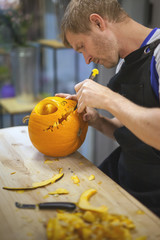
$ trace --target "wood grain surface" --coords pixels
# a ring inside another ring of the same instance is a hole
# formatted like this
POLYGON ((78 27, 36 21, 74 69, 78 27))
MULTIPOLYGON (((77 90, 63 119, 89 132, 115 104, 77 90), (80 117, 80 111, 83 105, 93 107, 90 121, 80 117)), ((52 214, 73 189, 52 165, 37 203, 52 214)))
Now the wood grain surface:
POLYGON ((84 158, 81 154, 77 152, 65 158, 56 158, 48 157, 38 152, 31 143, 28 136, 28 127, 15 127, 3 129, 0 130, 0 240, 46 240, 46 224, 51 217, 55 216, 56 212, 55 210, 29 210, 16 208, 15 203, 17 201, 21 203, 34 203, 60 201, 77 202, 82 192, 90 188, 97 189, 97 194, 91 198, 91 203, 96 206, 105 205, 109 208, 109 212, 113 213, 126 215, 133 220, 136 226, 135 230, 133 230, 133 240, 140 236, 147 236, 147 240, 160 240, 160 220, 145 207, 104 174, 95 166, 91 162, 84 158), (45 180, 58 173, 61 167, 64 174, 63 178, 53 184, 37 189, 21 192, 4 190, 3 186, 12 187, 22 187, 31 186, 33 182, 45 180), (70 194, 57 196, 55 195, 48 195, 48 192, 54 191, 58 188, 64 188, 68 190, 70 194), (75 173, 80 179, 80 184, 74 184, 71 178, 75 173), (92 174, 95 176, 95 180, 91 181, 87 178, 92 174))

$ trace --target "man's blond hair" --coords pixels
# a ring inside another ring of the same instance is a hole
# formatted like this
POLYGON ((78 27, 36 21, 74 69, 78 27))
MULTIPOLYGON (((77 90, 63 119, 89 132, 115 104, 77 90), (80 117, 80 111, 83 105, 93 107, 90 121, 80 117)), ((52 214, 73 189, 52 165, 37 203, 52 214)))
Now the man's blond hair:
POLYGON ((127 14, 120 5, 117 0, 71 0, 66 9, 61 25, 61 37, 63 42, 65 46, 69 47, 70 46, 66 38, 66 32, 69 31, 73 33, 86 33, 90 31, 90 22, 89 18, 92 13, 94 13, 99 14, 102 18, 106 19, 110 22, 122 22, 128 16, 127 14))

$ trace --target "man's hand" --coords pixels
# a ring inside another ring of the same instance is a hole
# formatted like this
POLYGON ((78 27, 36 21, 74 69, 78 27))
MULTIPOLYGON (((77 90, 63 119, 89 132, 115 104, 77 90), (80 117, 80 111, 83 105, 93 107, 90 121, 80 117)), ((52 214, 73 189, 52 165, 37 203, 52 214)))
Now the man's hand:
POLYGON ((82 111, 83 116, 83 120, 88 122, 89 125, 95 127, 95 124, 98 118, 99 118, 99 114, 95 109, 87 107, 83 113, 82 111))
POLYGON ((85 109, 87 107, 102 109, 104 108, 104 98, 106 97, 109 90, 104 86, 97 83, 92 80, 88 79, 85 80, 75 85, 76 96, 78 101, 78 107, 77 109, 79 113, 82 113, 85 109))
POLYGON ((59 93, 55 94, 56 97, 60 97, 68 99, 77 101, 77 98, 75 94, 73 95, 65 93, 59 93))

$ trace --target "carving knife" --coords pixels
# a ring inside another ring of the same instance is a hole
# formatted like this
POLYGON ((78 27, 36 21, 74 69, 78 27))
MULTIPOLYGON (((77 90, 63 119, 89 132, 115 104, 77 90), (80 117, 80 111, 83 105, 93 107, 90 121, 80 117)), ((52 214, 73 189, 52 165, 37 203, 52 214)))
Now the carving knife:
POLYGON ((69 202, 47 202, 36 204, 25 204, 17 202, 15 202, 15 206, 18 208, 25 209, 35 209, 37 208, 45 210, 50 209, 57 209, 70 210, 74 210, 76 208, 76 204, 69 202))
MULTIPOLYGON (((95 77, 97 77, 95 76, 99 74, 99 70, 95 68, 96 69, 93 69, 89 77, 89 79, 94 80, 95 77)), ((74 109, 75 111, 77 108, 77 103, 74 109)))
POLYGON ((89 79, 94 80, 94 78, 97 77, 95 76, 99 74, 99 70, 95 68, 94 68, 91 73, 89 77, 89 79))

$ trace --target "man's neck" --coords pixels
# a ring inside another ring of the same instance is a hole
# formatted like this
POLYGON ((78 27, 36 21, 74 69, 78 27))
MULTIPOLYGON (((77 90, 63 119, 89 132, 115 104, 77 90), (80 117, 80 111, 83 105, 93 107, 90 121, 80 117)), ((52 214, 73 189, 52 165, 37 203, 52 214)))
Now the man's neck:
POLYGON ((138 49, 142 44, 145 39, 149 34, 152 30, 152 29, 146 27, 140 24, 129 18, 124 22, 114 24, 114 31, 116 36, 118 40, 119 46, 119 53, 121 58, 124 58, 132 52, 138 49))

